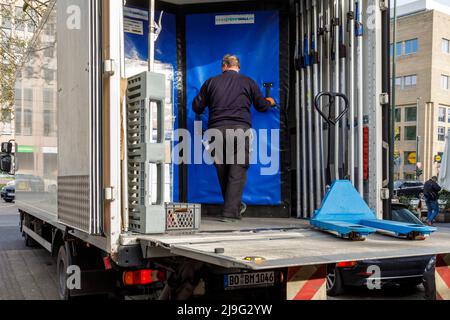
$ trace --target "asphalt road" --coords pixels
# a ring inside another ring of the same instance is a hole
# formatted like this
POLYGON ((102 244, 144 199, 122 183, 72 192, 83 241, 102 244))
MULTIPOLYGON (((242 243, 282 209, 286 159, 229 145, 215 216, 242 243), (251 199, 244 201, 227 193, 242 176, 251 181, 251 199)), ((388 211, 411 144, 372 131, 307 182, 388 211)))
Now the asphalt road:
MULTIPOLYGON (((56 264, 54 260, 47 251, 37 248, 27 248, 19 231, 19 216, 17 211, 17 207, 13 204, 7 204, 0 200, 0 300, 54 300, 58 298, 56 279, 56 264)), ((400 288, 393 287, 380 290, 369 290, 365 288, 350 288, 344 296, 329 298, 332 300, 422 300, 424 295, 424 290, 422 286, 407 290, 400 288)), ((445 227, 449 229, 450 225, 441 225, 438 227, 445 227)))
POLYGON ((0 200, 0 300, 53 300, 58 299, 56 280, 56 265, 54 259, 44 250, 37 248, 27 248, 23 239, 19 231, 19 217, 17 209, 15 205, 7 204, 0 200))

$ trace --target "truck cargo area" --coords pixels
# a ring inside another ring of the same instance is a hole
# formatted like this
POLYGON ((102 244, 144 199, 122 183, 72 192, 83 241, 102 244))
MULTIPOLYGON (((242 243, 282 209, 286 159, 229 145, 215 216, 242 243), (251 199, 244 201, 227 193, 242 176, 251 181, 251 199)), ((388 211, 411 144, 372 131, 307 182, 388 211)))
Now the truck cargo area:
POLYGON ((148 235, 122 235, 121 240, 122 245, 140 244, 143 252, 144 257, 150 257, 171 255, 178 255, 228 268, 238 268, 256 270, 272 269, 304 265, 332 264, 338 262, 349 261, 372 260, 418 256, 436 255, 447 252, 450 239, 450 231, 443 228, 424 241, 409 242, 402 239, 379 234, 373 236, 362 242, 355 242, 336 239, 334 235, 313 230, 305 222, 294 219, 264 219, 246 218, 239 222, 224 222, 214 219, 205 219, 199 232, 182 234, 148 235))

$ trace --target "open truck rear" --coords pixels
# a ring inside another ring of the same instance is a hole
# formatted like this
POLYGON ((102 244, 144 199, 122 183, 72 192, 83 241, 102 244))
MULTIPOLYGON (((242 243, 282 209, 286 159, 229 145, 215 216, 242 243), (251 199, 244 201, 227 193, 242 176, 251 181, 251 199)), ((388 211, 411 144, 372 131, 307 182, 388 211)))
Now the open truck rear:
MULTIPOLYGON (((308 158, 310 148, 319 158, 326 155, 325 138, 314 145, 313 128, 318 124, 308 113, 314 114, 312 95, 321 87, 332 91, 331 74, 324 70, 333 66, 332 55, 321 56, 321 77, 315 70, 319 61, 306 65, 309 56, 308 29, 321 26, 324 47, 338 25, 345 32, 345 18, 352 25, 357 15, 345 14, 344 8, 355 14, 355 8, 343 1, 342 19, 331 19, 332 8, 341 8, 328 1, 157 1, 153 11, 153 1, 59 0, 49 1, 48 9, 17 84, 20 91, 15 112, 28 120, 16 128, 17 203, 21 216, 21 227, 28 244, 37 242, 57 258, 60 298, 104 293, 122 296, 144 296, 155 299, 262 297, 269 299, 300 299, 325 298, 326 266, 348 261, 445 254, 450 252, 450 234, 440 231, 420 242, 379 235, 370 236, 365 242, 348 241, 311 229, 306 221, 320 205, 326 185, 322 174, 326 169, 344 177, 347 163, 315 166, 315 157, 308 158), (174 164, 178 128, 194 133, 195 116, 189 106, 202 82, 220 70, 220 58, 231 51, 241 57, 244 72, 254 78, 262 88, 269 87, 281 107, 264 116, 254 114, 254 127, 280 132, 271 163, 258 161, 253 168, 266 168, 278 160, 279 166, 271 176, 262 175, 260 170, 251 171, 244 199, 248 206, 246 217, 236 223, 217 218, 221 200, 213 169, 203 163, 196 165, 174 164), (81 270, 81 286, 71 287, 68 281, 77 270, 81 270), (303 289, 314 283, 315 292, 303 289)), ((341 151, 353 166, 351 179, 379 219, 388 215, 389 197, 387 182, 389 164, 386 160, 388 152, 389 68, 389 13, 384 1, 356 1, 360 19, 357 25, 361 42, 347 40, 354 46, 353 63, 360 76, 352 85, 354 129, 350 135, 338 127, 334 135, 349 141, 341 151)))

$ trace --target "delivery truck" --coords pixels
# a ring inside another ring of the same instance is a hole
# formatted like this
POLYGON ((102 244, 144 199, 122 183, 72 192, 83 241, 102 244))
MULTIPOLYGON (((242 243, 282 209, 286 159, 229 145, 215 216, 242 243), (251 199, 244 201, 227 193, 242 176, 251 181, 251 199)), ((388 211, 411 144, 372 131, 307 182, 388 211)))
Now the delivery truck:
POLYGON ((22 232, 28 245, 40 245, 56 258, 59 290, 62 299, 97 294, 167 300, 236 298, 297 299, 325 298, 327 267, 357 261, 446 254, 450 251, 450 234, 439 231, 423 241, 409 241, 401 234, 390 236, 375 234, 362 241, 349 241, 311 227, 307 222, 321 205, 333 181, 346 179, 367 203, 376 219, 389 218, 389 120, 389 9, 387 1, 371 0, 298 1, 152 0, 51 0, 30 47, 16 86, 14 165, 15 174, 21 177, 16 184, 16 202, 20 212, 22 232), (254 147, 266 151, 251 166, 243 200, 248 207, 242 220, 233 222, 219 217, 223 201, 214 168, 204 159, 188 161, 207 147, 202 136, 202 123, 206 123, 207 116, 198 117, 192 110, 191 103, 204 81, 220 72, 222 57, 228 53, 236 54, 241 60, 243 73, 253 78, 264 92, 277 101, 278 106, 265 114, 253 113, 254 147), (312 281, 314 291, 307 290, 312 281))

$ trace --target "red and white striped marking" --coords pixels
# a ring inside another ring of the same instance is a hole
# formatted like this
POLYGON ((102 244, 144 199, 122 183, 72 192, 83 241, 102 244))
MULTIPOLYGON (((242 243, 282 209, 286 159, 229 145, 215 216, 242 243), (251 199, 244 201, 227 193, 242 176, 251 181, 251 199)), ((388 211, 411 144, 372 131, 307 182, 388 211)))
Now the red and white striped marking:
POLYGON ((287 300, 327 300, 326 287, 326 265, 315 265, 311 266, 293 267, 288 269, 287 286, 287 300))
POLYGON ((436 266, 435 276, 436 288, 436 300, 450 300, 450 253, 445 255, 437 255, 436 266))

